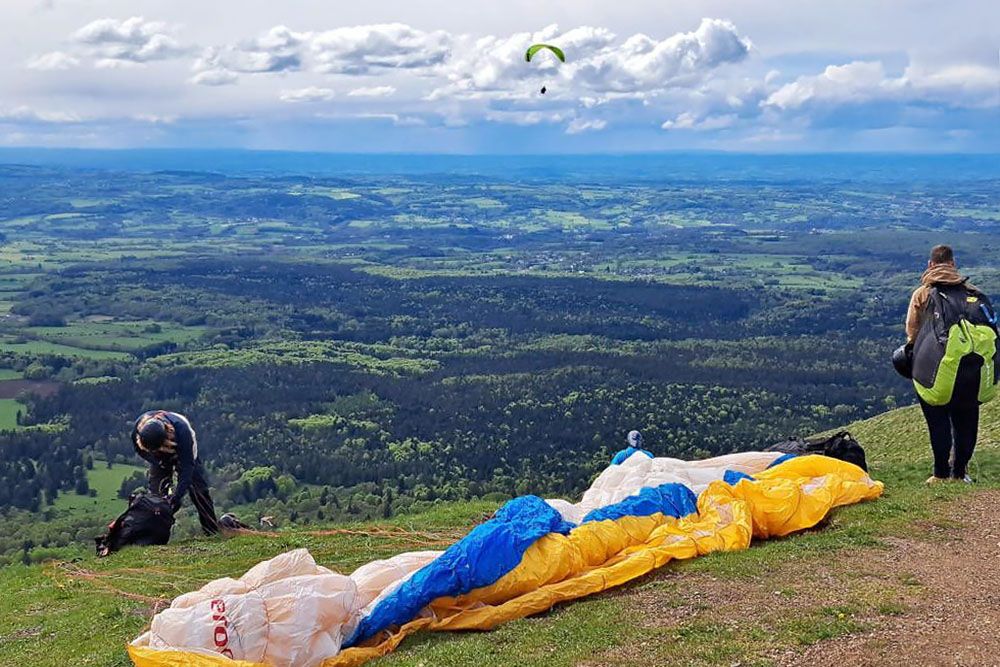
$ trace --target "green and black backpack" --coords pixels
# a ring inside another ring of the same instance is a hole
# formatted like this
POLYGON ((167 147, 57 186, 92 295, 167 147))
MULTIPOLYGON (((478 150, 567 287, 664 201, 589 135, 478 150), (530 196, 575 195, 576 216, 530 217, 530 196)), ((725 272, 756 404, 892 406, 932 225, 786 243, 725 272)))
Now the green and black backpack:
POLYGON ((972 403, 985 403, 995 396, 998 377, 995 359, 998 349, 997 316, 987 296, 963 282, 959 284, 937 284, 932 286, 920 330, 915 340, 913 350, 913 382, 919 396, 929 405, 940 406, 953 402, 972 403))

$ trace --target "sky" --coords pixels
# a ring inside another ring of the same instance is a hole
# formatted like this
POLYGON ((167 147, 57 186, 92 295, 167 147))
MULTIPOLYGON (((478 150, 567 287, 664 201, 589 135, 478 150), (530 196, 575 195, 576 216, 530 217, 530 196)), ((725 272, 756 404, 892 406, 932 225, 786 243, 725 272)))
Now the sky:
POLYGON ((906 152, 1000 152, 1000 3, 995 0, 526 0, 198 0, 4 0, 0 15, 0 145, 95 148, 235 148, 345 152, 528 153, 618 153, 672 150, 713 150, 758 152, 895 151, 906 152), (546 52, 525 63, 524 50, 535 41, 554 44, 566 51, 565 65, 546 52))

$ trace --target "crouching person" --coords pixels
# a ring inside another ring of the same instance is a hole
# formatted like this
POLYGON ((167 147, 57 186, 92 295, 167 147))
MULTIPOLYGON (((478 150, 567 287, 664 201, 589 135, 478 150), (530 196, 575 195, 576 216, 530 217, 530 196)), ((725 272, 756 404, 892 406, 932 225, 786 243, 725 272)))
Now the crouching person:
POLYGON ((187 418, 177 413, 157 410, 146 412, 137 419, 131 436, 137 454, 149 463, 149 487, 152 493, 166 497, 174 513, 180 509, 185 494, 189 494, 197 512, 203 532, 207 535, 214 535, 220 532, 203 465, 198 457, 198 447, 195 433, 187 418), (168 495, 168 488, 172 485, 175 471, 177 475, 177 481, 168 495))

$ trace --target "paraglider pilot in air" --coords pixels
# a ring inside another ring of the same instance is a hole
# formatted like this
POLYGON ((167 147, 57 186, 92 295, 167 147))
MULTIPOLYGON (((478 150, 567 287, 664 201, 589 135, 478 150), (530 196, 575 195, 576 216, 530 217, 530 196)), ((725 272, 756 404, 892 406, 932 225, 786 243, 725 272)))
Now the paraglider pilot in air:
POLYGON ((197 512, 203 532, 207 535, 214 535, 220 532, 203 465, 198 457, 198 447, 195 433, 187 418, 177 413, 158 410, 144 413, 136 420, 132 435, 133 444, 138 455, 149 463, 149 486, 152 493, 166 497, 175 513, 180 509, 185 494, 189 494, 197 512), (177 475, 177 483, 171 488, 175 471, 177 475))
MULTIPOLYGON (((534 56, 540 51, 545 50, 550 52, 561 62, 565 63, 566 59, 565 54, 559 47, 547 44, 534 44, 529 47, 526 52, 525 57, 526 62, 531 63, 534 56)), ((540 94, 545 95, 547 91, 547 87, 543 86, 540 91, 540 94)))

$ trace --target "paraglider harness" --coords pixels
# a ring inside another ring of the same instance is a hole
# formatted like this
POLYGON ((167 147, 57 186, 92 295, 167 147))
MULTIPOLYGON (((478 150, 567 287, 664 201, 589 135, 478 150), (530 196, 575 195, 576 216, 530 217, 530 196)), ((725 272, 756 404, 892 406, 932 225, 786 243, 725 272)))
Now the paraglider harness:
POLYGON ((947 405, 955 398, 968 403, 986 403, 995 396, 998 377, 995 361, 997 350, 997 315, 988 297, 964 282, 957 284, 935 284, 930 287, 927 305, 912 351, 912 378, 916 391, 922 400, 933 406, 947 405))
POLYGON ((132 493, 128 500, 128 509, 109 524, 107 534, 95 538, 97 557, 104 557, 129 545, 165 545, 169 541, 174 518, 170 503, 163 497, 146 493, 141 489, 132 493))
POLYGON ((861 445, 846 429, 826 438, 808 440, 797 437, 791 437, 786 440, 767 447, 764 451, 778 452, 795 455, 818 454, 841 460, 856 465, 866 472, 868 471, 865 452, 861 445))

